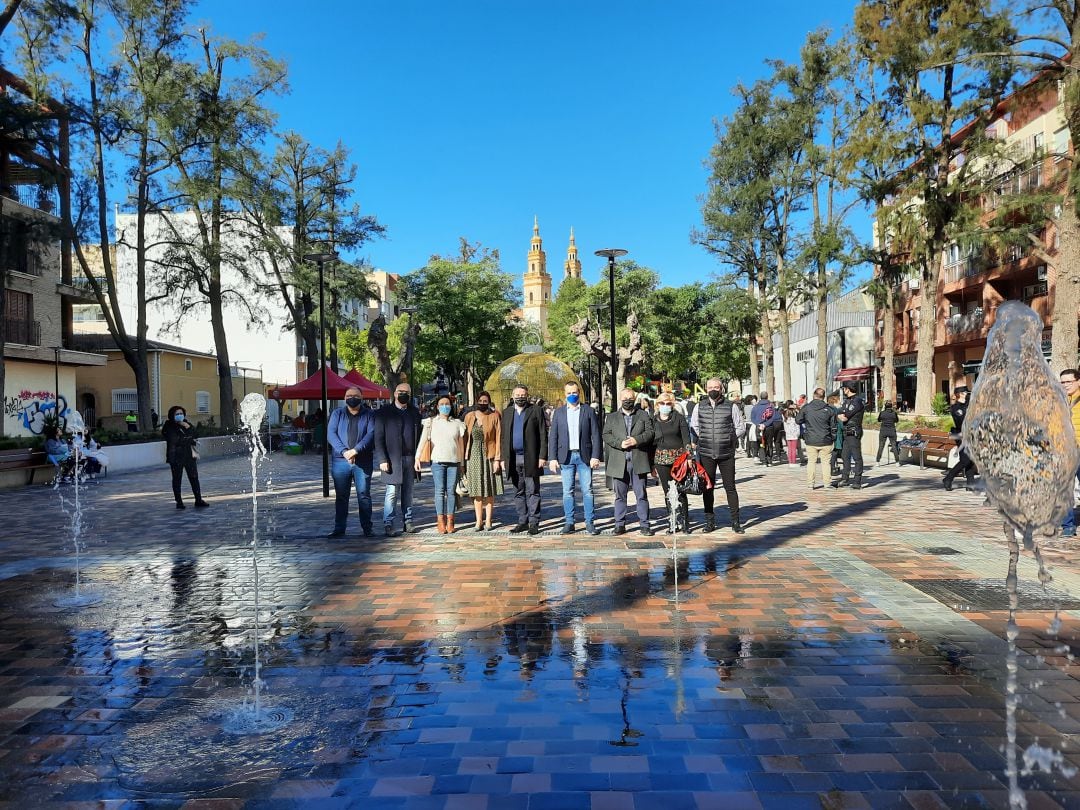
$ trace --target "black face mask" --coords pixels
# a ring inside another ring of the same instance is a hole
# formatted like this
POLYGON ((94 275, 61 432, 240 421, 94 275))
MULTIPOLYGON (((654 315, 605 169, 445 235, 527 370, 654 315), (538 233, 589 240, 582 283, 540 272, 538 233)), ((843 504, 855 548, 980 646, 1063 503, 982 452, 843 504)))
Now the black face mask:
POLYGON ((718 390, 712 390, 708 391, 708 395, 709 399, 715 402, 720 400, 722 396, 722 392, 718 390))
POLYGON ((528 405, 528 397, 516 397, 514 400, 515 404, 520 407, 524 407, 528 405))
POLYGON ((396 394, 396 398, 397 402, 403 404, 407 404, 410 399, 410 395, 404 392, 400 392, 396 394))
POLYGON ((486 411, 490 408, 490 403, 482 401, 478 403, 478 409, 482 411, 486 411))
POLYGON ((636 401, 632 399, 627 399, 622 401, 622 406, 625 410, 630 411, 634 409, 636 401))
POLYGON ((346 405, 351 408, 359 408, 362 403, 362 399, 359 397, 349 397, 345 399, 346 405))

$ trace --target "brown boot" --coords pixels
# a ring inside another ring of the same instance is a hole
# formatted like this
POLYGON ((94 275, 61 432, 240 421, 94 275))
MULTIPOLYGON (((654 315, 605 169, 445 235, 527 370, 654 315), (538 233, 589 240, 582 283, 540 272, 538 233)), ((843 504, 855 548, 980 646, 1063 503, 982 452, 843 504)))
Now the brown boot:
POLYGON ((455 533, 455 516, 452 514, 446 516, 446 533, 455 533))
POLYGON ((446 517, 440 514, 437 517, 437 532, 440 534, 447 534, 446 523, 446 517))

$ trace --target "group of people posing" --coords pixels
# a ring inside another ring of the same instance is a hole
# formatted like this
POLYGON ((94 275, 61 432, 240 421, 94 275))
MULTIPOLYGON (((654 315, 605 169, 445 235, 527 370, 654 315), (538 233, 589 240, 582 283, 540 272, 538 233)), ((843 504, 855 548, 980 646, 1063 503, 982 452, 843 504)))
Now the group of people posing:
MULTIPOLYGON (((361 530, 366 537, 374 535, 371 478, 377 466, 385 484, 382 518, 385 536, 414 531, 413 487, 428 462, 433 480, 437 531, 454 533, 457 497, 472 499, 476 531, 490 530, 495 499, 510 488, 518 519, 510 532, 538 534, 541 511, 540 479, 545 470, 562 476, 563 533, 576 532, 576 500, 580 491, 585 532, 598 535, 591 477, 602 466, 614 489, 614 534, 626 533, 630 493, 634 495, 638 532, 653 535, 645 478, 654 474, 667 490, 676 458, 693 447, 709 481, 720 478, 727 497, 733 532, 742 533, 735 481, 735 455, 746 429, 741 406, 727 401, 721 379, 709 379, 706 397, 688 419, 672 393, 660 394, 653 413, 639 406, 635 391, 623 390, 619 409, 601 419, 596 409, 583 402, 576 382, 564 386, 565 401, 549 415, 531 401, 527 386, 518 385, 504 411, 494 410, 489 392, 479 394, 474 408, 457 418, 450 396, 440 397, 434 414, 425 420, 412 402, 412 390, 406 382, 395 387, 393 402, 375 411, 365 407, 359 388, 347 390, 344 405, 331 412, 327 429, 336 495, 335 524, 328 537, 345 536, 351 493, 355 487, 361 530)), ((712 487, 702 492, 706 531, 716 530, 712 487)), ((675 522, 680 531, 690 531, 686 494, 680 496, 675 522)))

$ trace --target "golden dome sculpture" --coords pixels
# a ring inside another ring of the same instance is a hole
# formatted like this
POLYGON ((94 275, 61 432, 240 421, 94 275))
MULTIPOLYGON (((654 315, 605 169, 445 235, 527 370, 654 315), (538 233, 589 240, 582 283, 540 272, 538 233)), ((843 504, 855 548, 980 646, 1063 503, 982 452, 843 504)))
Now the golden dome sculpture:
POLYGON ((524 352, 503 361, 487 379, 483 387, 492 395, 493 403, 501 410, 511 402, 513 388, 519 385, 527 386, 531 397, 542 397, 547 404, 556 405, 561 404, 564 398, 564 385, 568 382, 581 383, 571 367, 551 354, 536 352, 524 352))

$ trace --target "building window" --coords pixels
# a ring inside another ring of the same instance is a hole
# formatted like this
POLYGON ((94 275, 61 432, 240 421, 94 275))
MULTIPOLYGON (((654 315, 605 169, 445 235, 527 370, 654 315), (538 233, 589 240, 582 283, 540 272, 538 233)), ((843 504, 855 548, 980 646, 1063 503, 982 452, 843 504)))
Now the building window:
POLYGON ((125 414, 129 411, 138 411, 138 398, 136 389, 130 388, 128 389, 112 389, 111 393, 112 401, 112 412, 114 415, 121 414, 125 414))
POLYGON ((530 304, 533 303, 534 297, 533 293, 531 291, 529 294, 529 300, 530 304))
POLYGON ((210 393, 206 391, 196 391, 196 413, 201 414, 210 414, 210 393))
POLYGON ((1061 161, 1068 155, 1069 135, 1067 127, 1063 127, 1054 133, 1053 149, 1055 162, 1061 161))
POLYGON ((190 359, 185 359, 185 370, 187 371, 191 371, 192 369, 192 360, 190 359))

